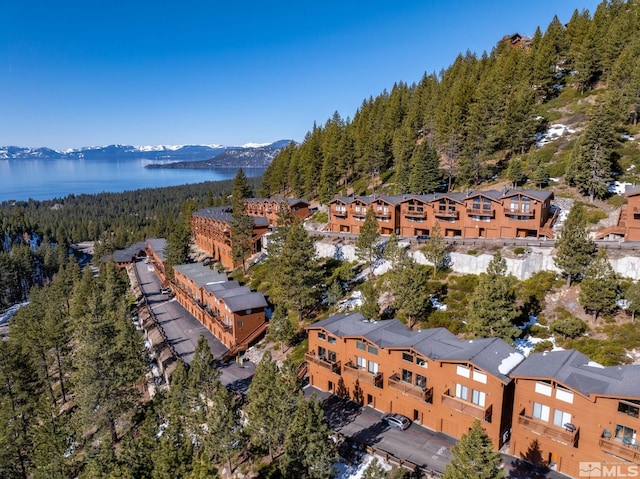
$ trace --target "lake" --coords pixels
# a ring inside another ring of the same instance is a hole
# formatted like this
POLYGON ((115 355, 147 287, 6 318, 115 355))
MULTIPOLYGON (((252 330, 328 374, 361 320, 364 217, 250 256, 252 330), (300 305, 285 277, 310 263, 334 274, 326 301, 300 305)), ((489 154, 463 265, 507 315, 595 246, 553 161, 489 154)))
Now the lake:
MULTIPOLYGON (((147 188, 152 188, 230 179, 234 177, 237 170, 233 168, 224 168, 207 170, 144 168, 153 160, 67 160, 63 159, 55 160, 30 159, 10 160, 1 159, 0 164, 0 202, 11 200, 25 201, 29 199, 40 200, 65 197, 70 194, 91 194, 103 192, 119 192, 147 188)), ((243 170, 248 177, 259 176, 264 172, 264 168, 248 168, 243 170)))

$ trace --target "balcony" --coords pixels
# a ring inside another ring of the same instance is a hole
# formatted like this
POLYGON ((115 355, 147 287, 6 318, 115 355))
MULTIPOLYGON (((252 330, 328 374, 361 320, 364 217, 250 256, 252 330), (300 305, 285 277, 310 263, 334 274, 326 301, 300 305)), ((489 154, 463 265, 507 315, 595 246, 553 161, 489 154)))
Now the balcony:
POLYGON ((388 383, 389 387, 396 389, 407 395, 414 397, 427 403, 433 403, 433 388, 422 388, 420 387, 401 380, 400 376, 398 374, 394 374, 388 378, 388 383))
POLYGON ((532 432, 546 437, 557 442, 573 447, 577 447, 579 428, 574 428, 573 430, 552 425, 540 420, 520 414, 518 418, 518 424, 523 426, 528 430, 532 432))
POLYGON ((376 212, 375 215, 377 220, 380 221, 385 222, 390 221, 392 217, 392 213, 390 212, 376 212))
POLYGON ((379 372, 375 374, 367 371, 357 366, 352 362, 350 361, 344 364, 344 372, 351 375, 356 377, 360 382, 365 382, 373 385, 378 388, 383 388, 383 373, 379 372))
POLYGON ((451 395, 449 390, 448 390, 442 394, 441 399, 443 404, 445 404, 455 410, 490 423, 492 419, 492 406, 491 404, 483 408, 482 407, 451 395))
POLYGON ((505 208, 504 211, 506 216, 521 216, 526 217, 531 219, 535 218, 535 210, 525 210, 518 208, 505 208))
POLYGON ((453 219, 457 220, 459 217, 459 212, 456 210, 435 210, 434 212, 434 216, 442 218, 453 219))
POLYGON ((312 363, 329 370, 335 374, 340 374, 341 366, 341 361, 335 362, 331 362, 324 358, 318 356, 313 353, 307 353, 306 358, 307 362, 312 363))
POLYGON ((640 460, 640 445, 636 444, 628 444, 609 438, 601 438, 599 443, 601 450, 607 453, 630 461, 637 462, 640 460))
POLYGON ((401 215, 404 217, 423 218, 423 219, 427 217, 427 214, 425 210, 421 211, 418 211, 414 209, 413 210, 408 208, 402 208, 401 211, 401 215))
POLYGON ((332 209, 331 211, 331 215, 336 217, 345 218, 347 217, 347 211, 345 210, 332 209))
POLYGON ((479 208, 467 207, 466 211, 468 215, 477 216, 481 216, 486 217, 495 218, 495 209, 487 209, 479 208))

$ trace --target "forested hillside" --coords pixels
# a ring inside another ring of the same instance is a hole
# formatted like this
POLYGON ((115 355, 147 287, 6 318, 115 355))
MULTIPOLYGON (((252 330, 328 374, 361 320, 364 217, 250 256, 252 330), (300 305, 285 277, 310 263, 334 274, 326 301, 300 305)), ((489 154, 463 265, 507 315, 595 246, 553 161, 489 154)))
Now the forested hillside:
POLYGON ((640 160, 635 142, 631 148, 622 141, 621 134, 634 133, 640 102, 640 4, 634 1, 611 0, 602 2, 593 13, 576 10, 566 26, 555 16, 544 30, 538 28, 529 42, 506 36, 490 53, 461 53, 445 71, 425 75, 416 83, 397 82, 390 90, 364 100, 352 118, 343 119, 337 112, 323 125, 314 125, 299 146, 292 144, 278 155, 264 174, 260 194, 266 196, 281 193, 327 200, 337 193, 360 194, 373 191, 397 194, 426 192, 479 185, 500 177, 521 185, 528 181, 532 187, 545 186, 549 176, 561 177, 584 194, 594 197, 606 194, 606 182, 640 160), (536 142, 552 123, 570 124, 577 133, 570 138, 538 148, 536 142))

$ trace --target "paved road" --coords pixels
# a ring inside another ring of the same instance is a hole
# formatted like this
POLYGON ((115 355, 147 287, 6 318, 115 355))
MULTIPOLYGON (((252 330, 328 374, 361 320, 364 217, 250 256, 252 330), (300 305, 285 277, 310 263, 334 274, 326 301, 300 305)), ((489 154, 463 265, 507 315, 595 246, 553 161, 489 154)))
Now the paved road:
MULTIPOLYGON (((159 325, 164 331, 169 343, 184 362, 190 364, 193 359, 196 346, 200 336, 205 336, 215 358, 220 358, 228 350, 215 336, 174 299, 160 293, 160 281, 152 266, 141 261, 136 261, 134 265, 140 279, 140 286, 145 296, 149 307, 155 315, 159 325)), ((219 365, 222 373, 221 382, 232 389, 242 391, 246 389, 255 371, 255 364, 246 361, 242 364, 232 362, 219 365)))
MULTIPOLYGON (((389 453, 398 458, 418 465, 427 470, 443 472, 446 465, 452 458, 451 447, 459 441, 443 433, 433 431, 414 423, 405 432, 389 426, 380 420, 381 412, 369 407, 361 407, 355 403, 308 386, 305 390, 305 395, 310 396, 314 394, 320 399, 324 400, 325 417, 333 430, 359 443, 373 446, 389 453)), ((501 454, 507 477, 511 479, 568 479, 565 475, 552 471, 539 469, 517 458, 505 454, 501 454)))

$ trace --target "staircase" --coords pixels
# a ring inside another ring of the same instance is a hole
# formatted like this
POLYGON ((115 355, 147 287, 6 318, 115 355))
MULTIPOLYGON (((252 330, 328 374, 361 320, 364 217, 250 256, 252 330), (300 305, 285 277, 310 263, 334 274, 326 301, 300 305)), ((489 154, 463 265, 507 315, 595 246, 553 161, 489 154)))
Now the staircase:
POLYGON ((223 359, 225 361, 227 361, 246 351, 252 343, 259 339, 266 331, 270 323, 264 322, 244 339, 241 343, 237 344, 230 349, 224 354, 223 359))
POLYGON ((610 235, 617 236, 624 238, 626 234, 627 208, 628 205, 622 205, 618 213, 617 221, 615 225, 608 227, 601 231, 597 233, 596 238, 598 240, 602 239, 610 235))

